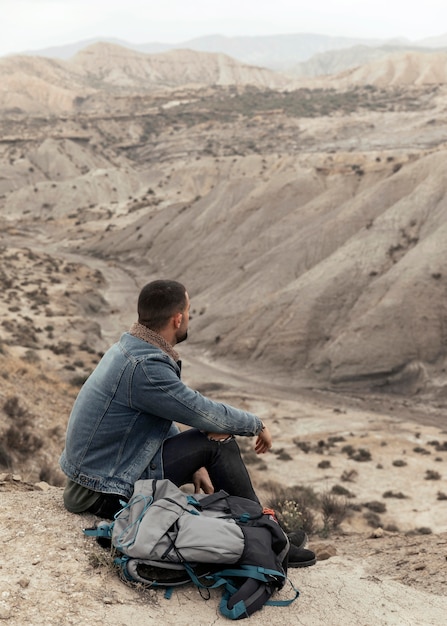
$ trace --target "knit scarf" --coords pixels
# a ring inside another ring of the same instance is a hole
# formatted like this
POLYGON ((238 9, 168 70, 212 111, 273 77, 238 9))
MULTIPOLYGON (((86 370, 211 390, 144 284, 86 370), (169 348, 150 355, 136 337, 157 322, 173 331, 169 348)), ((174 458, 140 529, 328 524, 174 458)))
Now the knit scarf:
POLYGON ((180 358, 179 354, 172 347, 161 335, 143 325, 138 323, 133 323, 129 331, 131 335, 155 346, 159 348, 170 356, 174 361, 178 362, 180 358))

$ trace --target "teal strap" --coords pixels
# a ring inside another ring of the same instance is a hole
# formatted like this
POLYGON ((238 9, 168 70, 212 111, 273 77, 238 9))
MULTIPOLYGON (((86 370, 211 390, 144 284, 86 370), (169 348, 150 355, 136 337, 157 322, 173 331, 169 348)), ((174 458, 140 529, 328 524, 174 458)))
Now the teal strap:
POLYGON ((143 507, 141 512, 135 520, 122 530, 119 536, 114 541, 116 548, 122 550, 133 545, 135 541, 139 526, 147 510, 153 502, 153 496, 146 496, 142 494, 138 494, 131 499, 128 504, 126 503, 124 507, 114 516, 117 517, 123 510, 128 509, 137 502, 143 502, 143 507), (130 537, 128 541, 122 541, 126 536, 130 537), (130 532, 134 526, 134 532, 130 532))
POLYGON ((238 620, 243 616, 249 617, 245 604, 242 600, 235 604, 232 609, 228 609, 228 600, 231 594, 226 592, 223 596, 220 603, 219 608, 221 612, 224 616, 234 620, 238 620))
POLYGON ((240 567, 234 569, 230 568, 218 571, 218 575, 222 577, 247 577, 254 578, 263 582, 271 582, 271 577, 285 579, 285 575, 282 572, 261 567, 262 566, 241 565, 240 567))
POLYGON ((83 529, 83 533, 87 536, 100 537, 105 537, 110 538, 112 535, 113 526, 113 522, 111 523, 102 522, 97 526, 93 528, 89 528, 83 529))
POLYGON ((270 600, 265 603, 268 604, 266 605, 283 607, 288 606, 294 602, 300 595, 300 593, 298 589, 297 589, 289 578, 286 579, 289 583, 294 593, 293 597, 289 599, 279 600, 270 600))

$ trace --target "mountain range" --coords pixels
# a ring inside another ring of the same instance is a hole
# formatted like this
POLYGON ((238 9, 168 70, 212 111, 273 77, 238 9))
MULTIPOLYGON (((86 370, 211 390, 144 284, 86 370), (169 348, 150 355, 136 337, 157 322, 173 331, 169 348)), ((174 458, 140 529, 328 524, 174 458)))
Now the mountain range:
MULTIPOLYGON (((355 57, 360 53, 360 60, 364 60, 369 53, 368 59, 394 51, 443 49, 447 47, 447 35, 429 38, 413 42, 402 38, 386 39, 371 39, 329 36, 319 34, 299 33, 281 35, 228 37, 220 35, 205 36, 173 44, 154 42, 136 44, 117 39, 91 39, 60 46, 26 52, 29 56, 43 56, 48 58, 69 59, 81 50, 96 43, 111 43, 134 51, 150 54, 187 49, 202 52, 223 53, 245 64, 260 66, 279 71, 294 73, 299 65, 312 60, 310 66, 319 73, 324 73, 325 61, 327 66, 327 52, 332 56, 339 51, 343 51, 341 55, 334 55, 341 58, 351 57, 348 62, 351 66, 355 57), (321 68, 317 59, 322 55, 321 68)), ((303 73, 309 73, 309 69, 305 69, 303 73)))

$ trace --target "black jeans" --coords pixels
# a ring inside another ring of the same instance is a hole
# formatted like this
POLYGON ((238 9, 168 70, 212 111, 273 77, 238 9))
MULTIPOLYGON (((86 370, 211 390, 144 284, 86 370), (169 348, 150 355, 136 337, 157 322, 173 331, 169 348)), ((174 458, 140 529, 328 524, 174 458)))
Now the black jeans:
MULTIPOLYGON (((222 442, 210 440, 207 436, 197 429, 190 429, 164 441, 163 447, 163 455, 164 477, 170 480, 179 487, 192 482, 194 473, 203 466, 208 472, 215 491, 223 489, 229 494, 244 497, 258 502, 247 470, 241 456, 238 444, 234 438, 222 442)), ((117 511, 122 508, 122 503, 126 498, 113 494, 101 494, 97 501, 87 510, 97 516, 112 519, 117 511)))

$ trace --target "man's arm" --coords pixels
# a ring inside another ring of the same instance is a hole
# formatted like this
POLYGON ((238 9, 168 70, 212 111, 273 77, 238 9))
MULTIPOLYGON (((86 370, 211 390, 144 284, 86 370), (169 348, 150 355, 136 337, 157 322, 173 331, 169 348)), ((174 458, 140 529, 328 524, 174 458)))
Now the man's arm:
MULTIPOLYGON (((262 454, 266 452, 272 448, 272 436, 267 426, 263 422, 262 428, 257 437, 255 444, 255 452, 258 454, 262 454)), ((211 439, 217 441, 224 441, 232 435, 220 433, 207 433, 207 436, 211 439)))
POLYGON ((245 436, 252 436, 259 435, 263 423, 256 415, 221 402, 216 402, 185 385, 179 377, 179 372, 172 360, 165 356, 145 360, 135 371, 133 379, 133 385, 137 391, 133 394, 136 401, 135 406, 143 412, 156 415, 162 418, 194 427, 207 433, 234 434, 245 436))

